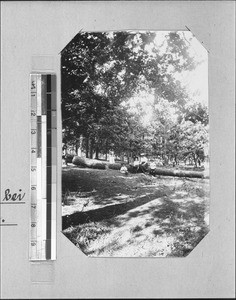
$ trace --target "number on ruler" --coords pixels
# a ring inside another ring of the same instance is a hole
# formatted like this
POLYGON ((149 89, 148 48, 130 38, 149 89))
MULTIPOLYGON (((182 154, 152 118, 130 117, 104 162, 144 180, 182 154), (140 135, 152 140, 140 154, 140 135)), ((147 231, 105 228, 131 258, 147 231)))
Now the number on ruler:
POLYGON ((31 130, 31 134, 36 134, 36 130, 31 130))
POLYGON ((31 167, 31 171, 33 172, 36 171, 36 167, 31 167))
POLYGON ((36 83, 33 79, 33 81, 31 81, 31 89, 35 89, 36 87, 36 83))
POLYGON ((36 151, 37 150, 33 149, 32 148, 31 153, 36 153, 36 151))
POLYGON ((36 246, 36 242, 31 242, 31 246, 36 246))
POLYGON ((36 205, 31 205, 32 208, 35 209, 37 208, 36 205))
POLYGON ((33 186, 32 185, 31 190, 36 190, 36 188, 37 187, 33 186))
POLYGON ((36 227, 36 223, 32 223, 31 226, 32 227, 36 227))
POLYGON ((31 111, 31 116, 36 116, 36 112, 35 111, 31 111))

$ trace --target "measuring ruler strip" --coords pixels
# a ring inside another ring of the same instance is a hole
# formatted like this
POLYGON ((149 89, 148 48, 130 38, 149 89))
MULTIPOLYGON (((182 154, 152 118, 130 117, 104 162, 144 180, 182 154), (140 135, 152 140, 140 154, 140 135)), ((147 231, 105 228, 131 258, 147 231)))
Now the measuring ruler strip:
POLYGON ((49 103, 48 107, 47 108, 47 138, 48 136, 47 143, 47 164, 46 162, 47 168, 47 176, 48 180, 47 189, 47 219, 46 244, 46 256, 47 258, 51 256, 51 205, 51 77, 47 75, 47 103, 49 103))
MULTIPOLYGON (((42 227, 43 222, 42 218, 43 214, 42 195, 42 184, 43 180, 42 175, 42 117, 41 115, 37 115, 37 176, 37 207, 36 205, 37 213, 37 247, 36 258, 40 260, 44 258, 44 252, 42 248, 43 242, 43 225, 42 227)), ((40 97, 37 97, 37 101, 41 101, 40 97)), ((41 106, 42 105, 38 104, 37 108, 41 106)), ((41 81, 37 81, 37 83, 39 82, 41 86, 41 81)))
POLYGON ((51 214, 51 233, 52 231, 51 240, 51 255, 53 258, 56 257, 56 202, 57 196, 56 192, 57 182, 57 112, 56 85, 56 76, 52 76, 51 79, 51 112, 52 116, 51 121, 51 146, 52 148, 51 152, 52 156, 51 157, 52 172, 51 191, 51 209, 52 207, 51 214))
POLYGON ((31 79, 31 121, 31 161, 30 174, 31 196, 31 211, 30 230, 30 234, 31 258, 37 258, 37 238, 36 234, 37 230, 35 224, 37 224, 37 76, 32 74, 31 79))
POLYGON ((51 260, 56 258, 56 160, 56 138, 57 131, 56 108, 56 76, 49 74, 31 74, 31 205, 30 260, 51 260))
POLYGON ((56 203, 57 197, 57 145, 57 107, 56 88, 57 90, 56 81, 56 76, 52 76, 51 80, 52 94, 51 100, 52 118, 51 142, 52 148, 52 167, 53 172, 52 179, 52 184, 51 188, 52 194, 51 200, 52 204, 52 221, 51 225, 52 235, 51 251, 52 257, 56 257, 56 211, 57 213, 56 207, 57 201, 56 203))

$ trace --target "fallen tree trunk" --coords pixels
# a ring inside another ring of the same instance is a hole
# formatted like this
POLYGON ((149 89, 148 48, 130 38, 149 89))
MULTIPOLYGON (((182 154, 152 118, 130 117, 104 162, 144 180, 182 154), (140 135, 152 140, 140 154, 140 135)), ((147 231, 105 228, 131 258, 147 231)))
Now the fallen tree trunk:
POLYGON ((78 166, 92 168, 103 169, 107 168, 106 167, 107 162, 103 161, 100 161, 95 159, 91 159, 83 157, 75 156, 72 161, 72 163, 78 166))
POLYGON ((104 169, 108 168, 111 169, 120 170, 121 166, 121 164, 119 163, 109 163, 108 161, 104 161, 95 159, 91 159, 77 156, 75 156, 72 161, 73 164, 82 167, 84 167, 96 169, 104 169))
MULTIPOLYGON (((107 161, 105 161, 94 159, 85 158, 85 157, 74 156, 72 163, 77 166, 90 168, 97 169, 109 169, 120 170, 121 166, 121 163, 110 163, 107 161)), ((204 172, 200 171, 175 170, 171 169, 161 168, 157 168, 151 172, 153 175, 170 176, 182 177, 197 178, 207 178, 209 177, 204 175, 204 172)), ((128 172, 133 173, 141 172, 145 173, 149 173, 149 169, 148 164, 146 164, 137 170, 131 165, 127 165, 128 171, 128 172)))
POLYGON ((153 172, 154 175, 171 176, 182 177, 199 178, 204 178, 204 173, 199 171, 200 172, 194 171, 176 170, 167 169, 161 168, 156 168, 153 172))

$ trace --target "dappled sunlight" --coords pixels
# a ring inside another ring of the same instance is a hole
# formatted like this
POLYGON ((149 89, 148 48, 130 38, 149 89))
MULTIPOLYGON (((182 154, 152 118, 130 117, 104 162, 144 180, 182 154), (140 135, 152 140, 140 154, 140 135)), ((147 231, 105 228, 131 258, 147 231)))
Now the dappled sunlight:
POLYGON ((136 207, 138 207, 146 203, 151 201, 157 197, 159 194, 159 197, 163 196, 163 192, 157 190, 156 192, 152 194, 142 195, 138 197, 131 201, 127 201, 124 203, 119 202, 119 204, 115 204, 104 206, 101 208, 94 209, 85 211, 78 211, 74 213, 71 215, 64 215, 63 218, 63 229, 67 228, 70 225, 75 225, 82 224, 85 222, 94 221, 98 221, 109 218, 114 217, 118 215, 122 215, 128 211, 136 207))
POLYGON ((163 198, 156 199, 137 208, 131 210, 125 214, 113 218, 113 221, 116 225, 111 232, 106 232, 106 234, 91 242, 87 248, 85 253, 91 256, 115 256, 119 257, 126 256, 145 256, 148 252, 150 256, 165 257, 174 253, 188 253, 195 247, 190 247, 196 235, 201 236, 202 228, 205 226, 203 218, 199 217, 199 207, 191 201, 190 206, 186 205, 182 207, 169 202, 163 198), (177 240, 181 241, 178 245, 178 251, 175 251, 177 240))
POLYGON ((124 194, 119 194, 112 199, 117 200, 123 200, 129 198, 129 196, 124 194))
MULTIPOLYGON (((200 179, 188 180, 184 178, 174 178, 143 176, 143 174, 131 174, 128 187, 125 176, 115 176, 118 171, 96 171, 95 176, 92 178, 92 172, 88 173, 82 169, 76 170, 71 169, 72 173, 76 172, 78 178, 71 183, 72 192, 64 192, 65 198, 63 209, 63 233, 79 248, 88 256, 119 257, 133 257, 152 256, 156 257, 185 256, 195 247, 209 230, 209 193, 206 181, 200 179), (101 178, 107 183, 102 186, 98 180, 97 172, 99 172, 101 178), (87 181, 89 177, 90 186, 87 181), (88 178, 83 175, 87 174, 88 178)), ((67 172, 67 176, 71 174, 67 172)))
POLYGON ((111 240, 103 240, 103 247, 98 250, 96 249, 97 243, 93 243, 89 249, 88 255, 91 256, 110 257, 108 256, 117 257, 146 257, 144 256, 165 257, 172 253, 171 252, 174 239, 173 237, 162 236, 157 238, 152 236, 150 237, 146 234, 137 233, 134 235, 130 232, 123 232, 122 236, 118 236, 118 238, 115 238, 111 243, 111 240))
MULTIPOLYGON (((105 205, 103 200, 102 202, 98 195, 93 196, 89 196, 92 193, 84 193, 84 195, 82 198, 80 193, 79 193, 73 192, 75 193, 70 193, 66 198, 65 196, 64 202, 62 208, 62 216, 70 215, 77 212, 87 212, 101 208, 107 207, 113 205, 118 205, 125 204, 128 202, 130 203, 137 200, 134 196, 118 193, 120 194, 117 194, 113 197, 106 199, 106 203, 105 205), (89 194, 87 198, 85 194, 89 194)), ((140 200, 153 195, 152 193, 145 193, 137 198, 141 199, 140 200)), ((93 192, 96 193, 96 191, 93 192)), ((150 199, 149 197, 148 200, 150 199)), ((135 203, 134 206, 136 205, 135 203)))
POLYGON ((90 209, 91 207, 91 203, 93 203, 94 199, 93 197, 83 198, 79 198, 79 197, 76 199, 70 200, 69 205, 67 201, 62 207, 62 216, 69 215, 70 215, 78 211, 85 211, 90 209))
POLYGON ((204 213, 204 221, 207 226, 209 226, 209 225, 210 221, 209 223, 210 218, 209 215, 209 211, 208 211, 204 213))
POLYGON ((63 158, 62 171, 62 232, 79 248, 88 256, 126 257, 153 256, 157 257, 186 256, 208 232, 209 228, 209 116, 207 90, 207 75, 208 53, 189 31, 132 31, 91 32, 81 31, 66 45, 61 53, 61 94, 63 158))

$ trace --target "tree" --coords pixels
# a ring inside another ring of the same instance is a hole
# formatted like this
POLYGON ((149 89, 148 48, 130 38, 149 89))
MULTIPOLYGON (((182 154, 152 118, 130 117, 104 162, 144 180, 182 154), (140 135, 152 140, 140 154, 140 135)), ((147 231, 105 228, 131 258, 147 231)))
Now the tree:
POLYGON ((165 99, 178 105, 183 105, 187 100, 188 96, 177 80, 173 76, 174 72, 180 72, 184 69, 190 69, 194 67, 194 62, 188 52, 188 46, 183 38, 177 33, 171 33, 167 34, 166 52, 162 53, 155 45, 156 32, 79 32, 64 49, 61 56, 62 74, 62 114, 64 134, 63 142, 73 144, 77 146, 82 146, 86 149, 86 156, 92 157, 95 150, 97 159, 99 153, 106 153, 113 148, 117 154, 127 153, 129 155, 134 155, 140 151, 150 148, 150 136, 148 128, 141 124, 139 118, 121 107, 121 103, 127 102, 133 95, 137 94, 143 90, 151 92, 155 95, 156 103, 161 99, 165 99), (81 136, 83 141, 81 145, 81 136))
POLYGON ((204 161, 204 148, 207 143, 208 145, 208 127, 204 126, 201 122, 192 123, 191 121, 184 121, 181 125, 181 135, 180 135, 182 158, 186 159, 189 157, 193 159, 195 166, 197 167, 200 162, 204 161))
POLYGON ((209 119, 208 108, 204 105, 200 103, 193 103, 193 104, 186 106, 183 110, 184 117, 185 121, 190 121, 194 123, 201 122, 204 126, 208 125, 209 121, 209 119))

